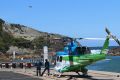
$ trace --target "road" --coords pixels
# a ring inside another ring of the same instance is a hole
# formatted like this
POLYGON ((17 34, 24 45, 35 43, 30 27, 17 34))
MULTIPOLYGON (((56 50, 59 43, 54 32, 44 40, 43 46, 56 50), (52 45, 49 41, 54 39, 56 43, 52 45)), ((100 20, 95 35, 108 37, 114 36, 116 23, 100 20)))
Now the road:
POLYGON ((30 76, 17 73, 15 73, 11 71, 0 71, 0 80, 43 80, 39 78, 34 78, 30 76))

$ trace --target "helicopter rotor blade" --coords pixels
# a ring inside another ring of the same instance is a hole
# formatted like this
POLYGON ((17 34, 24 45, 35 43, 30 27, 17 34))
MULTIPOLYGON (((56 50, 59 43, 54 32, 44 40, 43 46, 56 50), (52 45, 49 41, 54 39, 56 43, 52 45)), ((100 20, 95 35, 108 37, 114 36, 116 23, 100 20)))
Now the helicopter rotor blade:
POLYGON ((106 31, 108 35, 111 35, 111 32, 107 29, 109 28, 105 28, 105 32, 106 31))
POLYGON ((115 38, 117 37, 112 35, 111 36, 119 45, 120 47, 120 43, 119 39, 115 38))
MULTIPOLYGON (((105 38, 77 38, 75 39, 82 40, 102 40, 100 41, 107 39, 105 38)), ((115 39, 111 39, 109 40, 113 40, 115 39)))
POLYGON ((105 40, 105 38, 83 38, 86 40, 105 40))
POLYGON ((107 34, 111 36, 119 45, 120 47, 120 42, 118 38, 116 36, 112 35, 110 31, 109 32, 108 28, 104 29, 106 30, 107 34))

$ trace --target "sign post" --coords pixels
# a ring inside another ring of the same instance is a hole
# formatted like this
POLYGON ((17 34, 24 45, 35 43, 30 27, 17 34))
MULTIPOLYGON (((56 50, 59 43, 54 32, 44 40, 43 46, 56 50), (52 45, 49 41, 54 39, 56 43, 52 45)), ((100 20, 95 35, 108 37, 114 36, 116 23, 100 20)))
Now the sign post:
POLYGON ((44 63, 46 58, 47 60, 48 58, 48 47, 46 46, 43 47, 44 57, 44 63))
POLYGON ((14 50, 13 52, 13 61, 16 57, 15 56, 16 52, 14 50))

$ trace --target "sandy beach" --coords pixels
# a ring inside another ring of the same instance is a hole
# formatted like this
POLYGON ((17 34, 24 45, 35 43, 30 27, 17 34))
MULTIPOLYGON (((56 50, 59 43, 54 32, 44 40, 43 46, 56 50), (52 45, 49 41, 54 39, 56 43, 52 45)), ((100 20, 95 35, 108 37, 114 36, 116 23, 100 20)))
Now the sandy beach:
POLYGON ((28 76, 34 78, 39 78, 39 80, 120 80, 120 73, 107 72, 103 71, 97 71, 89 70, 88 72, 88 76, 86 76, 78 75, 77 73, 73 72, 69 72, 63 73, 61 77, 59 78, 56 76, 54 75, 59 73, 55 72, 52 68, 51 71, 51 75, 49 76, 46 75, 46 72, 42 77, 40 76, 36 76, 36 69, 35 68, 27 69, 22 69, 18 68, 14 69, 10 69, 2 68, 4 69, 0 69, 0 73, 4 71, 5 72, 11 72, 26 75, 24 76, 28 76))

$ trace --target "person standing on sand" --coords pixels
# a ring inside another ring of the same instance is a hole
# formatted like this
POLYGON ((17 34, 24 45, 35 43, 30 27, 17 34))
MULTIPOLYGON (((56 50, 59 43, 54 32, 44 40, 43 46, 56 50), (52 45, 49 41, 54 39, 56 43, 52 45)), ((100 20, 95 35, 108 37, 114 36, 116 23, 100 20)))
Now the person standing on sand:
POLYGON ((48 77, 50 73, 50 65, 48 60, 46 58, 45 60, 45 67, 44 71, 43 71, 41 76, 43 76, 44 73, 47 69, 48 73, 48 77))
POLYGON ((2 63, 0 63, 0 68, 2 68, 2 63))
POLYGON ((37 64, 36 62, 36 74, 37 76, 41 76, 41 70, 42 62, 40 60, 37 64))

